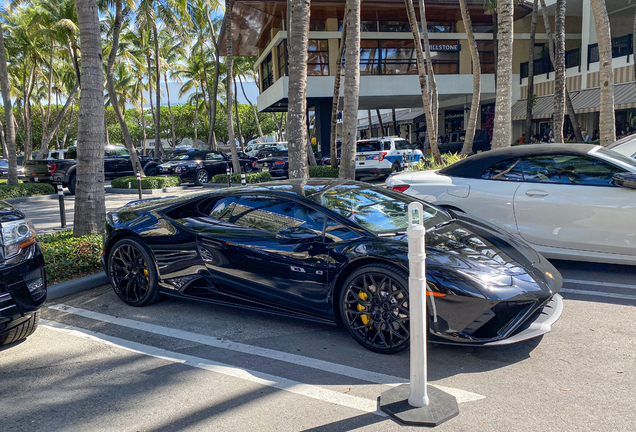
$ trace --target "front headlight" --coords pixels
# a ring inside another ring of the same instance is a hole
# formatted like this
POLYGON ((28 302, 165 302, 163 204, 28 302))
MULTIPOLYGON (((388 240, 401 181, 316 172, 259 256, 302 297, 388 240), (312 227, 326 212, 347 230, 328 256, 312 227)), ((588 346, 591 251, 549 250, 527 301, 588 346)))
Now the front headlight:
POLYGON ((10 258, 18 254, 20 250, 29 246, 35 243, 35 238, 36 234, 33 225, 29 219, 21 219, 16 221, 4 222, 2 223, 0 231, 1 242, 4 249, 4 258, 10 258))

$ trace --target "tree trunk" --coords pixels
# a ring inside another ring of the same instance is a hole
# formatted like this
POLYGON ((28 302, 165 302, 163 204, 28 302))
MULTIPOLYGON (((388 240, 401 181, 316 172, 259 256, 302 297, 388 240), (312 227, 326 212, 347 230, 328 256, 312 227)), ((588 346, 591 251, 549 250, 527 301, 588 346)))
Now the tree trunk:
POLYGON ((594 18, 598 41, 599 57, 600 91, 600 113, 599 124, 600 144, 606 146, 615 141, 616 136, 615 129, 614 90, 614 80, 610 26, 605 0, 591 0, 591 4, 594 18))
POLYGON ((419 0, 419 6, 422 29, 422 37, 424 46, 424 50, 427 68, 428 81, 428 85, 430 93, 431 111, 433 116, 432 120, 434 136, 437 138, 439 117, 439 110, 438 91, 433 67, 432 63, 430 47, 428 35, 427 24, 424 0, 419 0))
MULTIPOLYGON (((495 65, 498 65, 498 61, 499 57, 498 52, 498 17, 496 9, 493 9, 492 12, 493 36, 493 51, 494 61, 495 65)), ((497 67, 495 67, 494 76, 495 86, 496 88, 498 75, 497 74, 497 67)))
MULTIPOLYGON (((281 123, 278 118, 275 112, 271 112, 271 114, 273 117, 277 126, 278 131, 277 136, 278 141, 283 141, 282 127, 281 123)), ((282 115, 281 118, 282 120, 282 115)))
POLYGON ((397 136, 401 136, 401 131, 397 123, 396 116, 396 110, 394 109, 392 109, 392 119, 394 131, 394 134, 397 136))
POLYGON ((289 60, 288 121, 289 179, 295 178, 304 179, 308 178, 307 149, 307 131, 306 116, 307 104, 306 97, 308 46, 308 40, 310 13, 310 0, 291 0, 291 7, 287 12, 289 20, 288 56, 289 60))
POLYGON ((71 109, 68 121, 66 126, 65 129, 60 148, 65 148, 66 146, 66 142, 72 121, 74 112, 75 101, 73 101, 71 105, 71 109))
POLYGON ((140 99, 140 118, 142 129, 142 137, 143 141, 142 146, 142 155, 145 156, 147 155, 147 141, 145 121, 145 114, 143 100, 143 88, 140 87, 140 93, 139 91, 140 99))
MULTIPOLYGON (((555 62, 555 53, 554 40, 549 19, 546 8, 545 0, 541 0, 541 7, 544 24, 548 38, 548 44, 550 60, 554 68, 556 69, 555 62)), ((573 127, 576 139, 579 142, 583 142, 583 139, 580 126, 566 85, 565 88, 565 93, 566 107, 568 111, 568 115, 573 127)))
POLYGON ((174 149, 176 145, 176 138, 175 125, 174 116, 171 107, 170 97, 170 93, 168 83, 167 70, 164 74, 165 83, 166 87, 167 101, 168 108, 171 122, 171 133, 172 143, 171 147, 174 149))
MULTIPOLYGON (((310 166, 317 166, 317 163, 311 142, 315 135, 316 130, 315 123, 315 114, 312 116, 310 121, 307 121, 307 130, 308 134, 307 145, 307 150, 308 162, 310 166), (311 128, 311 133, 308 132, 311 128), (313 128, 310 127, 313 125, 313 128)), ((308 111, 306 114, 306 118, 308 118, 308 111)))
POLYGON ((635 80, 634 81, 635 87, 636 85, 636 12, 635 10, 633 29, 633 36, 632 45, 633 49, 632 56, 632 60, 634 64, 633 71, 635 80))
POLYGON ((161 130, 160 119, 161 115, 160 113, 161 101, 160 76, 161 78, 159 55, 159 43, 156 22, 153 21, 153 27, 152 25, 155 50, 155 68, 156 80, 155 84, 156 88, 156 102, 155 125, 155 157, 159 158, 162 156, 163 150, 161 140, 161 130))
POLYGON ((527 100, 525 142, 528 143, 532 142, 532 122, 533 118, 532 116, 534 101, 534 48, 536 36, 536 29, 538 14, 538 0, 534 0, 531 21, 530 35, 528 57, 527 100))
POLYGON ((372 120, 371 111, 369 110, 367 110, 368 120, 368 135, 369 133, 368 139, 373 138, 373 133, 372 120))
POLYGON ((226 13, 224 18, 226 26, 226 45, 227 49, 226 66, 227 70, 226 89, 227 92, 226 97, 227 102, 226 107, 228 134, 232 157, 232 162, 234 173, 240 173, 240 165, 237 150, 234 130, 232 108, 233 94, 233 55, 232 32, 232 23, 231 16, 232 14, 233 0, 225 0, 226 13))
POLYGON ((81 68, 82 86, 78 124, 76 196, 75 203, 74 236, 103 233, 105 218, 104 175, 104 121, 103 66, 100 27, 97 3, 93 0, 76 0, 75 4, 79 25, 82 56, 81 68))
POLYGON ((337 149, 337 116, 339 109, 342 66, 342 59, 345 47, 346 31, 346 18, 343 22, 343 28, 341 33, 340 44, 338 55, 336 62, 336 67, 333 96, 332 101, 331 121, 330 134, 330 157, 331 167, 335 169, 338 167, 337 149))
POLYGON ((380 129, 380 137, 384 137, 385 135, 385 131, 379 108, 378 110, 377 108, 376 110, 376 114, 378 118, 378 121, 380 129))
POLYGON ((13 185, 18 184, 17 163, 14 120, 11 99, 11 90, 8 71, 4 41, 4 30, 0 20, 0 90, 2 93, 6 128, 5 139, 7 151, 4 156, 8 159, 8 184, 13 185))
POLYGON ((253 111, 256 125, 258 130, 259 136, 262 142, 266 141, 265 140, 262 130, 260 122, 258 118, 258 114, 256 108, 251 102, 248 98, 245 92, 241 77, 240 74, 238 77, 242 92, 245 98, 251 107, 253 111))
MULTIPOLYGON (((213 104, 212 97, 212 93, 210 87, 209 81, 207 75, 207 70, 202 41, 199 45, 201 58, 202 60, 203 80, 208 89, 209 102, 206 106, 206 110, 208 117, 208 124, 211 125, 212 123, 212 111, 210 108, 213 104)), ((211 144, 212 136, 213 129, 209 130, 207 142, 208 142, 208 148, 212 149, 210 145, 211 144)), ((205 92, 204 97, 205 99, 205 92)), ((202 86, 203 89, 203 83, 202 86)), ((240 130, 239 133, 240 136, 240 130)))
POLYGON ((76 83, 68 97, 64 106, 58 114, 56 119, 48 133, 43 137, 42 144, 38 153, 35 159, 42 159, 44 156, 44 154, 48 149, 49 144, 54 133, 55 134, 59 127, 63 118, 66 114, 69 108, 72 104, 78 89, 79 89, 79 83, 76 83))
POLYGON ((461 154, 467 155, 473 152, 473 145, 480 105, 481 81, 481 67, 477 45, 467 3, 467 0, 459 0, 462 18, 467 36, 472 62, 473 82, 473 90, 469 120, 466 129, 465 138, 461 154))
POLYGON ((566 0, 557 0, 556 4, 555 23, 556 36, 555 45, 555 62, 554 66, 555 72, 554 114, 553 112, 554 119, 553 123, 554 139, 556 143, 564 143, 564 138, 563 133, 565 110, 565 28, 566 0))
POLYGON ((360 70, 360 0, 346 0, 344 17, 347 21, 347 28, 345 44, 346 58, 344 81, 343 110, 343 133, 341 149, 341 165, 338 176, 343 179, 355 179, 355 165, 359 100, 360 70))
POLYGON ((236 120, 238 139, 241 150, 244 151, 245 144, 245 140, 242 134, 241 125, 238 107, 237 92, 237 87, 236 80, 232 80, 234 81, 234 105, 236 120))
POLYGON ((147 59, 148 79, 148 86, 149 100, 152 118, 153 118, 153 125, 155 124, 156 120, 153 98, 152 97, 152 91, 153 87, 152 82, 152 68, 151 59, 150 55, 147 55, 147 59))
MULTIPOLYGON (((61 149, 60 145, 59 128, 58 129, 55 134, 56 140, 56 150, 60 150, 61 149)), ((59 111, 59 93, 56 89, 55 93, 56 97, 56 107, 59 111)))
POLYGON ((428 93, 427 77, 425 71, 425 65, 421 39, 413 4, 413 0, 405 0, 406 9, 414 40, 419 79, 426 124, 429 143, 434 160, 438 163, 443 162, 438 148, 435 127, 436 122, 433 116, 431 102, 428 93))
MULTIPOLYGON (((210 116, 211 120, 209 126, 210 134, 208 135, 212 137, 212 142, 208 142, 208 147, 211 149, 216 150, 216 138, 214 128, 215 130, 217 102, 220 67, 220 56, 217 37, 216 37, 213 26, 208 13, 206 13, 206 17, 210 31, 215 50, 215 66, 213 90, 213 96, 209 99, 211 100, 210 111, 210 116)), ((224 20, 221 29, 221 33, 223 32, 225 24, 224 20)))
POLYGON ((4 127, 2 123, 2 121, 0 121, 0 141, 2 153, 3 158, 7 158, 8 152, 7 144, 6 143, 4 131, 4 127))
POLYGON ((497 4, 498 24, 498 62, 497 67, 498 75, 497 77, 494 128, 492 143, 492 149, 507 147, 511 146, 511 124, 512 78, 513 42, 513 15, 514 9, 513 0, 498 0, 497 4))
POLYGON ((51 41, 50 53, 49 60, 49 65, 48 88, 48 103, 46 115, 43 119, 43 131, 42 136, 45 136, 47 131, 50 118, 51 106, 52 83, 53 73, 53 61, 54 41, 51 41))
POLYGON ((24 153, 24 160, 32 160, 32 121, 31 104, 30 100, 34 84, 34 77, 36 66, 37 65, 33 64, 29 76, 28 80, 23 88, 25 88, 24 105, 24 114, 25 118, 24 125, 25 134, 24 153))
POLYGON ((194 147, 197 148, 198 146, 198 94, 198 86, 195 90, 195 102, 194 123, 194 147))

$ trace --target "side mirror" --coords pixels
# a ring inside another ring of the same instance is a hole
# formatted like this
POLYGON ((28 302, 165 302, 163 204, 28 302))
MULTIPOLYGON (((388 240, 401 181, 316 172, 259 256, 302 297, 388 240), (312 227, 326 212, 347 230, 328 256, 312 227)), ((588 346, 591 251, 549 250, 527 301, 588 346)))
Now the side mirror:
POLYGON ((632 189, 636 189, 636 174, 632 173, 618 173, 613 175, 613 182, 615 186, 632 189))
POLYGON ((315 231, 302 227, 292 227, 281 230, 277 233, 276 238, 281 244, 287 244, 308 243, 316 241, 320 239, 323 236, 315 231))

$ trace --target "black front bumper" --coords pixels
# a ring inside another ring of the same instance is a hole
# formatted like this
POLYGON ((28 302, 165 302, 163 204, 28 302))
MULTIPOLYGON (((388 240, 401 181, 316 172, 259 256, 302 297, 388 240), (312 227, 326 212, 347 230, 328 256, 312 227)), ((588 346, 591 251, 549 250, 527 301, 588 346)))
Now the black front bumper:
POLYGON ((0 264, 0 334, 7 332, 28 320, 33 313, 39 309, 46 299, 46 281, 43 256, 37 243, 22 251, 17 257, 0 264), (41 279, 41 284, 37 282, 41 279))
POLYGON ((355 173, 356 178, 367 177, 383 176, 391 174, 391 168, 356 168, 355 173))

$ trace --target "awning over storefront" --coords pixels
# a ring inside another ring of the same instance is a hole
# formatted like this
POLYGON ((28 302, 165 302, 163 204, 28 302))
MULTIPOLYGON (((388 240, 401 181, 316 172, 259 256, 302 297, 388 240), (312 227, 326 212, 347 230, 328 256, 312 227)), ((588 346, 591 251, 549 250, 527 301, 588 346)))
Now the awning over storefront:
MULTIPOLYGON (((423 115, 423 109, 413 109, 409 110, 396 110, 396 121, 399 125, 412 123, 415 118, 423 115)), ((393 121, 392 112, 380 114, 382 122, 385 127, 393 125, 393 121)), ((369 122, 367 117, 365 116, 358 125, 358 130, 368 129, 369 122)), ((378 117, 375 112, 372 112, 371 119, 372 127, 379 127, 378 117)))
MULTIPOLYGON (((570 95, 576 114, 582 113, 599 112, 600 108, 600 88, 593 88, 579 91, 571 91, 570 95)), ((614 85, 615 104, 615 110, 623 109, 636 108, 636 85, 632 82, 627 83, 614 85)), ((533 108, 533 118, 538 119, 543 119, 550 118, 554 111, 554 94, 536 98, 533 108)), ((527 100, 520 100, 512 107, 512 120, 525 120, 526 114, 527 100)))

